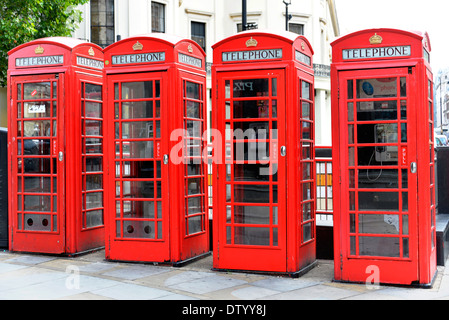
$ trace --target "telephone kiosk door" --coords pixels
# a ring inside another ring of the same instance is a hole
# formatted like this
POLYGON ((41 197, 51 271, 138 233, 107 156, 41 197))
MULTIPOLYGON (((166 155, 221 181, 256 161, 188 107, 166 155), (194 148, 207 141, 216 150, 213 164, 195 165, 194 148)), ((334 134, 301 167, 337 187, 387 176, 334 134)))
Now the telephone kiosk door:
POLYGON ((393 70, 370 70, 370 72, 350 71, 340 73, 341 99, 339 107, 347 111, 347 117, 340 129, 342 139, 340 149, 342 162, 347 165, 346 173, 342 175, 342 194, 348 194, 347 201, 342 201, 342 211, 349 212, 341 220, 342 225, 349 226, 343 229, 343 242, 348 245, 344 271, 349 273, 355 270, 362 270, 365 276, 365 267, 359 268, 375 256, 379 265, 388 264, 390 259, 394 259, 396 264, 401 270, 401 275, 396 275, 396 269, 383 271, 385 279, 398 276, 407 279, 416 279, 418 270, 417 260, 418 244, 416 232, 417 228, 417 210, 416 197, 410 196, 417 193, 417 175, 409 166, 409 162, 416 162, 416 126, 414 105, 410 103, 410 82, 413 81, 408 72, 408 68, 398 68, 393 70))
POLYGON ((65 230, 64 191, 64 158, 59 159, 59 153, 63 148, 64 108, 58 109, 62 102, 61 98, 63 81, 56 74, 48 75, 14 77, 11 82, 13 107, 10 114, 12 120, 10 129, 14 134, 10 148, 12 173, 10 181, 12 200, 10 204, 10 217, 13 237, 9 247, 15 251, 22 251, 54 253, 61 253, 65 251, 65 230))

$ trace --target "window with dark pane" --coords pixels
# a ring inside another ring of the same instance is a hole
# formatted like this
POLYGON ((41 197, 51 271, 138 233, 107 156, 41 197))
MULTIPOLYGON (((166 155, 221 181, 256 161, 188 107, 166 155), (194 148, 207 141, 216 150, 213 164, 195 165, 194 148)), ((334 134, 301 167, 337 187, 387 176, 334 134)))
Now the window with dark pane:
POLYGON ((152 17, 152 32, 159 33, 165 33, 165 5, 157 2, 152 1, 151 3, 152 17))
POLYGON ((91 41, 97 44, 102 47, 105 47, 115 42, 114 9, 114 0, 90 0, 91 18, 91 41))
POLYGON ((191 39, 198 43, 205 52, 206 50, 206 24, 204 23, 192 21, 191 24, 191 39))

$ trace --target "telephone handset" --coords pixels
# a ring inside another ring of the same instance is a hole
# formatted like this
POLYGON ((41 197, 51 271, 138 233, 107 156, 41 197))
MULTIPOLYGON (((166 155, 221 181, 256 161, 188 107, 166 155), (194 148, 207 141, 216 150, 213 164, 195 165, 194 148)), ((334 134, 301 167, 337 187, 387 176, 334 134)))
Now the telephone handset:
MULTIPOLYGON (((374 126, 375 142, 380 143, 384 144, 391 143, 397 143, 398 139, 397 129, 394 128, 393 124, 378 124, 374 126)), ((377 146, 375 149, 375 158, 377 162, 394 162, 398 161, 398 151, 397 147, 391 146, 377 146)))

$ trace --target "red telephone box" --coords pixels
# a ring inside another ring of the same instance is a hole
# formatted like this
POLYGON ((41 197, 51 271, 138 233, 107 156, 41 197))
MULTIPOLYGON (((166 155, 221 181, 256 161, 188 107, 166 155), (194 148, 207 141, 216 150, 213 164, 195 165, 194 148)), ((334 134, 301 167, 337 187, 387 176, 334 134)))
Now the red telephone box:
POLYGON ((107 166, 106 181, 106 258, 114 260, 153 262, 162 262, 177 264, 209 253, 209 239, 207 205, 207 137, 204 133, 207 127, 205 53, 195 42, 164 34, 152 34, 122 40, 105 48, 105 80, 109 89, 106 97, 108 108, 105 121, 107 130, 106 159, 107 166))
POLYGON ((355 282, 375 281, 379 283, 427 285, 431 283, 436 271, 435 189, 433 123, 433 78, 429 62, 430 43, 427 35, 391 29, 371 29, 357 32, 343 37, 333 42, 332 87, 333 153, 334 187, 334 224, 335 280, 355 282))
POLYGON ((279 34, 258 31, 239 33, 214 45, 213 84, 213 126, 218 132, 214 142, 214 215, 213 219, 214 241, 214 269, 245 270, 296 275, 313 266, 316 260, 315 222, 314 141, 314 76, 312 60, 313 51, 307 39, 289 32, 279 34))
POLYGON ((10 104, 8 111, 9 126, 8 135, 10 176, 9 181, 9 192, 10 250, 43 253, 68 254, 78 253, 104 246, 103 201, 103 111, 102 96, 103 74, 103 54, 101 48, 93 44, 71 38, 45 38, 27 43, 9 51, 8 88, 8 100, 10 104))

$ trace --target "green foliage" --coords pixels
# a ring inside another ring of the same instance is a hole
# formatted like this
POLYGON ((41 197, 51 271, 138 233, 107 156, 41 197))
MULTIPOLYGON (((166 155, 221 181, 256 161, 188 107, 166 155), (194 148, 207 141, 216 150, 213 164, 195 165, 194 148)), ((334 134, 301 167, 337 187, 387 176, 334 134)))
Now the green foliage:
POLYGON ((87 0, 2 0, 0 2, 0 86, 6 86, 8 62, 8 51, 21 44, 40 38, 54 36, 70 36, 81 21, 81 12, 76 10, 76 6, 88 2, 87 0))

